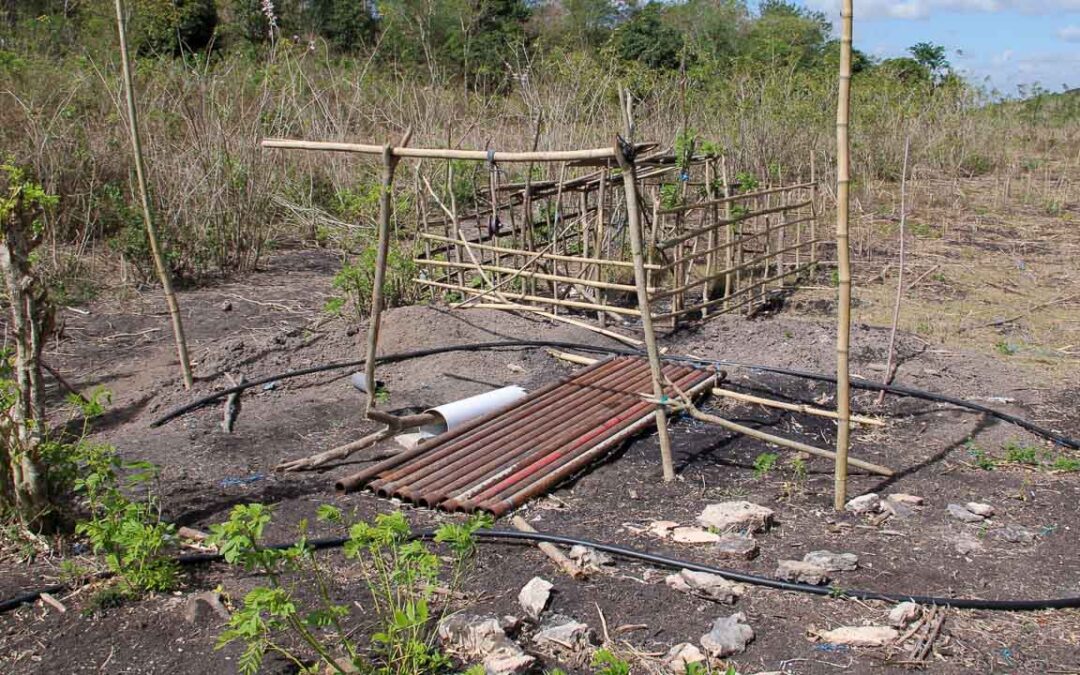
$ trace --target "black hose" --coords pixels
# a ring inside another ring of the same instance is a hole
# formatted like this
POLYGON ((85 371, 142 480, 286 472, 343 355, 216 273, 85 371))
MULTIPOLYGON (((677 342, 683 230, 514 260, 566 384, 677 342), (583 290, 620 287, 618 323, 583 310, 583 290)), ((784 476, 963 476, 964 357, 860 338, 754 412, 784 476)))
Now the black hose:
MULTIPOLYGON (((640 354, 636 351, 609 347, 601 347, 576 343, 544 340, 506 340, 506 341, 443 346, 380 356, 375 359, 377 364, 391 363, 456 351, 475 351, 487 349, 525 347, 555 347, 600 353, 611 353, 631 355, 640 354)), ((337 369, 358 367, 365 364, 365 359, 335 362, 301 369, 291 370, 249 381, 218 391, 186 404, 173 409, 151 422, 150 427, 158 427, 186 413, 238 392, 257 386, 285 379, 337 369)))
MULTIPOLYGON (((853 388, 885 392, 892 394, 948 404, 982 413, 1018 426, 1057 444, 1074 449, 1080 449, 1080 441, 1067 437, 1023 419, 982 405, 946 395, 898 385, 885 385, 854 377, 850 383, 853 388)), ((546 340, 507 340, 505 341, 451 345, 386 355, 377 358, 377 364, 389 363, 456 351, 477 351, 487 349, 531 347, 552 347, 597 353, 628 355, 641 355, 640 350, 616 347, 604 347, 570 342, 546 340)), ((257 379, 216 392, 174 409, 152 422, 150 426, 157 427, 188 412, 240 391, 274 381, 341 368, 362 366, 365 360, 355 360, 328 364, 290 371, 257 379)), ((664 359, 696 364, 737 367, 836 384, 836 378, 832 375, 722 359, 710 359, 679 355, 663 355, 664 359)))
MULTIPOLYGON (((473 534, 480 541, 513 541, 546 542, 568 546, 580 545, 621 557, 672 569, 683 569, 714 574, 736 582, 780 590, 799 592, 815 595, 864 600, 877 600, 896 603, 908 601, 924 605, 931 605, 962 609, 973 609, 1003 611, 1031 611, 1051 609, 1080 608, 1080 597, 1027 600, 989 600, 973 598, 954 598, 827 587, 786 581, 712 566, 621 546, 572 537, 542 533, 511 530, 478 530, 473 534)), ((0 604, 0 614, 9 611, 25 603, 33 602, 43 593, 55 593, 66 589, 67 585, 55 585, 36 591, 23 593, 0 604)), ((198 553, 178 556, 175 560, 179 564, 185 566, 221 561, 224 557, 218 553, 198 553)), ((349 540, 346 536, 308 540, 306 545, 313 550, 323 550, 342 546, 349 540)), ((431 530, 415 534, 420 539, 433 539, 435 535, 431 530)), ((294 542, 273 545, 267 548, 282 549, 294 546, 294 542)))

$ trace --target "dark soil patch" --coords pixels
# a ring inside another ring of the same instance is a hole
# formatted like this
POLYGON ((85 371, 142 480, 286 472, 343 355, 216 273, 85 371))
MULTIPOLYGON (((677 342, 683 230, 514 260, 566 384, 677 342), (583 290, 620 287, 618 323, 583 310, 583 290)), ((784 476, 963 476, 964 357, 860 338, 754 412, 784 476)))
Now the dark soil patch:
MULTIPOLYGON (((861 412, 887 415, 887 428, 854 433, 853 455, 900 470, 892 480, 853 472, 850 492, 907 492, 925 497, 926 506, 911 518, 880 523, 831 510, 831 464, 810 458, 806 477, 796 476, 788 452, 683 419, 671 428, 679 479, 660 482, 659 451, 654 436, 640 437, 597 467, 519 512, 539 530, 631 546, 771 576, 778 562, 820 549, 857 553, 861 568, 835 575, 841 586, 957 597, 1048 598, 1080 594, 1080 564, 1076 557, 1080 476, 1012 466, 981 470, 972 455, 976 448, 1003 458, 1002 445, 1013 440, 1064 455, 1015 428, 945 406, 905 398, 876 409, 873 392, 859 392, 853 406, 861 412), (706 504, 741 498, 774 508, 780 523, 758 538, 762 553, 748 563, 718 560, 707 547, 661 542, 641 530, 660 518, 691 525, 706 504), (997 508, 992 527, 1021 524, 1041 533, 1033 544, 1010 544, 987 536, 987 528, 958 522, 946 515, 946 504, 978 500, 997 508), (779 452, 776 469, 756 479, 752 464, 762 452, 779 452), (961 536, 982 542, 983 552, 960 555, 954 546, 961 536)), ((341 371, 301 377, 249 392, 234 434, 220 431, 221 406, 202 409, 155 430, 148 422, 170 408, 227 385, 221 372, 243 372, 248 378, 362 355, 363 331, 351 336, 343 320, 325 321, 313 310, 330 291, 327 254, 297 251, 274 260, 267 271, 238 282, 187 291, 182 296, 198 379, 191 393, 179 388, 164 307, 154 293, 91 307, 91 315, 68 315, 66 335, 46 359, 79 389, 101 384, 114 391, 114 410, 96 426, 95 438, 115 444, 125 455, 161 465, 161 492, 168 519, 205 530, 238 503, 261 501, 277 505, 270 540, 291 540, 297 523, 325 503, 337 504, 365 518, 401 507, 418 528, 457 518, 360 494, 336 495, 332 480, 363 465, 358 459, 311 474, 274 474, 273 465, 356 438, 374 428, 360 417, 362 400, 341 371)), ((662 584, 667 571, 621 560, 611 571, 578 582, 561 575, 533 546, 483 544, 456 608, 518 614, 516 591, 536 574, 556 584, 552 609, 587 623, 602 637, 601 612, 618 652, 654 656, 678 642, 697 641, 717 616, 744 611, 758 638, 734 660, 743 674, 770 669, 793 673, 902 672, 905 654, 869 649, 827 651, 807 637, 809 630, 884 621, 887 606, 754 588, 731 609, 679 594, 662 584)), ((0 617, 0 657, 11 672, 219 673, 235 671, 236 648, 213 649, 220 626, 183 621, 185 596, 219 586, 236 599, 260 580, 217 565, 191 570, 182 591, 92 612, 93 588, 62 598, 70 610, 62 615, 39 603, 0 617)), ((934 673, 1080 671, 1080 612, 1001 613, 949 611, 929 667, 934 673)), ((1074 435, 1080 432, 1077 389, 1039 389, 1026 372, 985 356, 935 348, 901 335, 899 383, 984 401, 1074 435)), ((384 408, 414 410, 510 384, 533 388, 572 371, 540 349, 456 352, 380 367, 391 398, 384 408)), ((666 338, 670 352, 819 371, 834 369, 832 322, 780 314, 749 321, 729 315, 666 338)), ((607 344, 605 339, 582 329, 484 310, 457 312, 418 305, 388 313, 382 345, 386 352, 517 337, 607 344)), ((834 425, 819 418, 712 399, 708 407, 734 420, 828 448, 833 442, 834 425)), ((783 399, 832 406, 831 386, 730 368, 729 387, 783 399)), ((5 596, 57 578, 59 558, 41 558, 29 565, 10 558, 0 563, 0 588, 5 596)), ((888 330, 855 325, 852 340, 853 371, 865 377, 881 377, 888 330)), ((365 592, 351 567, 338 553, 326 553, 336 598, 361 601, 365 592)), ((634 672, 648 672, 657 662, 644 655, 634 672)), ((362 628, 368 616, 357 608, 351 621, 362 628)))

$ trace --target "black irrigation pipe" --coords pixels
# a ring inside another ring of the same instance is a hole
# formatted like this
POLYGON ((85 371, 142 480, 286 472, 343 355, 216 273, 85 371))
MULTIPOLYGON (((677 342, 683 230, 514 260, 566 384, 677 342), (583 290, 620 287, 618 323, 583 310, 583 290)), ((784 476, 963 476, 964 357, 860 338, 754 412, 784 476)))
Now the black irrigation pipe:
MULTIPOLYGON (((784 581, 774 578, 721 568, 622 546, 566 536, 511 530, 479 530, 472 535, 484 543, 504 541, 545 542, 567 546, 580 545, 625 558, 676 570, 685 569, 717 575, 736 582, 780 590, 805 593, 814 595, 863 600, 876 600, 895 603, 908 601, 920 604, 961 609, 1004 611, 1033 611, 1053 609, 1080 608, 1080 597, 1025 600, 990 600, 974 598, 956 598, 829 587, 784 581)), ((67 585, 54 585, 36 591, 26 592, 0 603, 1 614, 38 599, 42 593, 56 593, 67 589, 67 585)), ((174 559, 179 565, 186 566, 222 561, 223 557, 220 553, 198 553, 178 556, 174 559)), ((342 547, 348 540, 347 536, 308 540, 305 544, 314 551, 342 547)), ((416 533, 416 538, 428 540, 435 538, 434 531, 416 533)), ((283 549, 295 546, 294 542, 274 545, 267 548, 283 549)), ((106 573, 93 578, 101 579, 114 575, 106 573)))
MULTIPOLYGON (((852 387, 863 390, 884 391, 891 394, 944 403, 979 412, 1020 427, 1048 440, 1072 449, 1080 449, 1080 441, 1065 436, 1013 415, 976 403, 946 395, 898 385, 885 385, 854 377, 850 383, 852 387)), ((617 347, 605 347, 571 342, 544 340, 508 340, 504 341, 451 345, 379 356, 376 363, 385 364, 456 351, 478 351, 488 349, 532 347, 551 347, 598 353, 626 355, 641 355, 642 351, 617 347)), ((309 367, 264 377, 216 392, 174 409, 152 422, 150 427, 158 427, 182 415, 237 392, 271 382, 335 369, 357 367, 364 364, 364 360, 354 360, 309 367)), ((695 364, 737 367, 835 384, 837 378, 826 374, 720 359, 710 359, 679 355, 663 355, 665 359, 695 364)))

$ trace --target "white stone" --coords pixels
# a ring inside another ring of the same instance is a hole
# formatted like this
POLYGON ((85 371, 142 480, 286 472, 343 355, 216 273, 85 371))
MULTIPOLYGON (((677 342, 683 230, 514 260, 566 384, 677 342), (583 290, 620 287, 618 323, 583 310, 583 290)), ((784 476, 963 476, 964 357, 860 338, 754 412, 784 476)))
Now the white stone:
POLYGON ((721 658, 744 651, 747 644, 754 639, 754 631, 746 622, 746 616, 740 612, 730 616, 717 618, 710 632, 702 636, 700 642, 705 651, 712 657, 721 658))
POLYGON ((949 515, 956 519, 969 523, 976 523, 984 521, 984 517, 971 512, 963 506, 954 503, 947 505, 947 511, 949 515))
POLYGON ((984 545, 978 540, 970 536, 962 536, 957 539, 954 547, 957 552, 962 555, 967 555, 973 553, 982 552, 984 549, 984 545))
POLYGON ((667 538, 675 528, 679 526, 678 522, 666 520, 661 520, 659 521, 654 521, 648 525, 648 531, 655 536, 662 538, 667 538))
POLYGON ((890 495, 881 501, 881 506, 884 512, 888 513, 892 516, 899 519, 904 519, 909 518, 915 515, 915 508, 907 502, 895 498, 895 495, 890 495))
POLYGON ((858 556, 852 553, 836 553, 825 550, 813 551, 804 555, 803 561, 811 564, 830 572, 843 571, 853 571, 857 569, 858 565, 858 556))
POLYGON ((905 504, 909 506, 922 506, 924 502, 923 497, 904 493, 893 493, 887 496, 888 499, 905 504))
POLYGON ((827 570, 811 563, 795 560, 780 560, 775 575, 781 580, 816 585, 828 584, 829 578, 827 570))
POLYGON ((919 615, 921 610, 919 605, 913 602, 903 602, 898 604, 889 611, 888 618, 889 624, 895 627, 901 628, 913 622, 919 615))
POLYGON ((537 659, 515 646, 515 650, 499 650, 484 658, 483 663, 485 675, 516 675, 531 672, 536 663, 537 659))
POLYGON ((508 641, 498 619, 492 615, 455 614, 441 621, 438 626, 438 634, 441 640, 455 652, 467 657, 483 657, 503 646, 508 641))
POLYGON ((550 597, 550 592, 553 586, 550 582, 539 577, 534 577, 520 591, 518 597, 519 603, 529 618, 537 620, 546 607, 550 597))
POLYGON ((602 566, 613 564, 613 558, 609 555, 593 548, 580 545, 574 545, 568 553, 568 557, 583 569, 597 570, 602 566))
POLYGON ((664 658, 662 663, 670 672, 676 675, 685 675, 688 665, 694 663, 703 663, 706 659, 705 655, 693 643, 681 643, 672 647, 664 658))
POLYGON ((720 541, 720 535, 700 528, 689 526, 675 527, 671 534, 672 539, 677 543, 696 544, 716 543, 720 541))
POLYGON ((861 647, 874 647, 883 646, 890 643, 899 637, 898 631, 894 628, 882 626, 847 626, 819 633, 818 637, 824 642, 834 644, 861 647))
POLYGON ((667 576, 665 582, 668 586, 676 590, 719 602, 730 604, 735 602, 745 591, 745 587, 714 574, 683 569, 678 573, 667 576))
POLYGON ((879 496, 875 493, 870 493, 849 500, 845 505, 844 509, 849 512, 857 514, 867 514, 880 512, 881 506, 881 501, 879 496))
POLYGON ((738 558, 746 560, 750 560, 757 556, 758 550, 757 542, 751 537, 732 533, 724 533, 720 538, 712 552, 719 557, 724 558, 738 558))
POLYGON ((589 629, 588 625, 564 616, 556 615, 551 617, 545 627, 536 634, 533 639, 535 643, 539 645, 563 649, 573 653, 582 651, 589 647, 589 629))
POLYGON ((964 505, 964 507, 967 511, 984 518, 989 518, 993 516, 995 512, 994 507, 988 504, 973 502, 969 502, 964 505))
POLYGON ((746 501, 730 501, 708 505, 698 517, 698 523, 705 527, 714 528, 722 532, 734 531, 747 532, 764 532, 773 524, 774 510, 746 501))

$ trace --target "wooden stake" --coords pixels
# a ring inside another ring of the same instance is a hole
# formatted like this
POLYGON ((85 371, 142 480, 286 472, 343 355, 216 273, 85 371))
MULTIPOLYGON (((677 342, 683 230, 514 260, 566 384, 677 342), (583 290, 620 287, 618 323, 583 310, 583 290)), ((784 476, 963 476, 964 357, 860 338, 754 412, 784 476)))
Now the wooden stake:
MULTIPOLYGON (((365 382, 367 390, 366 394, 365 415, 370 411, 375 402, 376 390, 375 367, 381 318, 383 307, 385 275, 389 245, 391 212, 392 186, 394 174, 398 159, 391 153, 391 146, 387 145, 383 147, 382 158, 383 169, 380 196, 377 253, 374 275, 371 310, 367 338, 367 349, 365 365, 365 382)), ((411 127, 405 132, 400 145, 405 147, 411 138, 411 127)))
MULTIPOLYGON (((655 396, 662 401, 664 396, 664 392, 660 359, 653 327, 646 281, 646 273, 643 254, 643 240, 638 200, 635 166, 632 158, 626 156, 621 146, 621 139, 617 138, 613 147, 622 172, 627 212, 627 229, 629 234, 634 264, 634 272, 638 303, 649 361, 653 388, 655 396)), ((668 432, 665 406, 657 404, 656 419, 661 451, 664 481, 672 481, 675 476, 670 439, 668 432)))
MULTIPOLYGON (((837 419, 837 412, 822 409, 802 404, 797 404, 773 400, 720 388, 715 388, 711 390, 714 395, 750 403, 816 416, 837 419)), ((858 415, 851 415, 851 422, 881 427, 886 425, 882 420, 858 415)))
POLYGON ((136 176, 145 227, 151 252, 163 290, 173 330, 184 386, 189 390, 193 383, 190 362, 180 311, 173 288, 170 275, 165 263, 152 216, 145 173, 131 69, 129 61, 126 34, 126 22, 123 0, 116 0, 115 4, 120 45, 121 59, 129 121, 129 128, 135 165, 136 176))
POLYGON ((850 156, 849 133, 852 37, 853 27, 853 0, 842 0, 840 58, 836 132, 837 136, 837 216, 836 239, 839 289, 837 339, 837 410, 839 423, 837 432, 834 491, 834 509, 841 511, 846 503, 850 407, 849 364, 851 285, 849 240, 850 176, 850 156))

